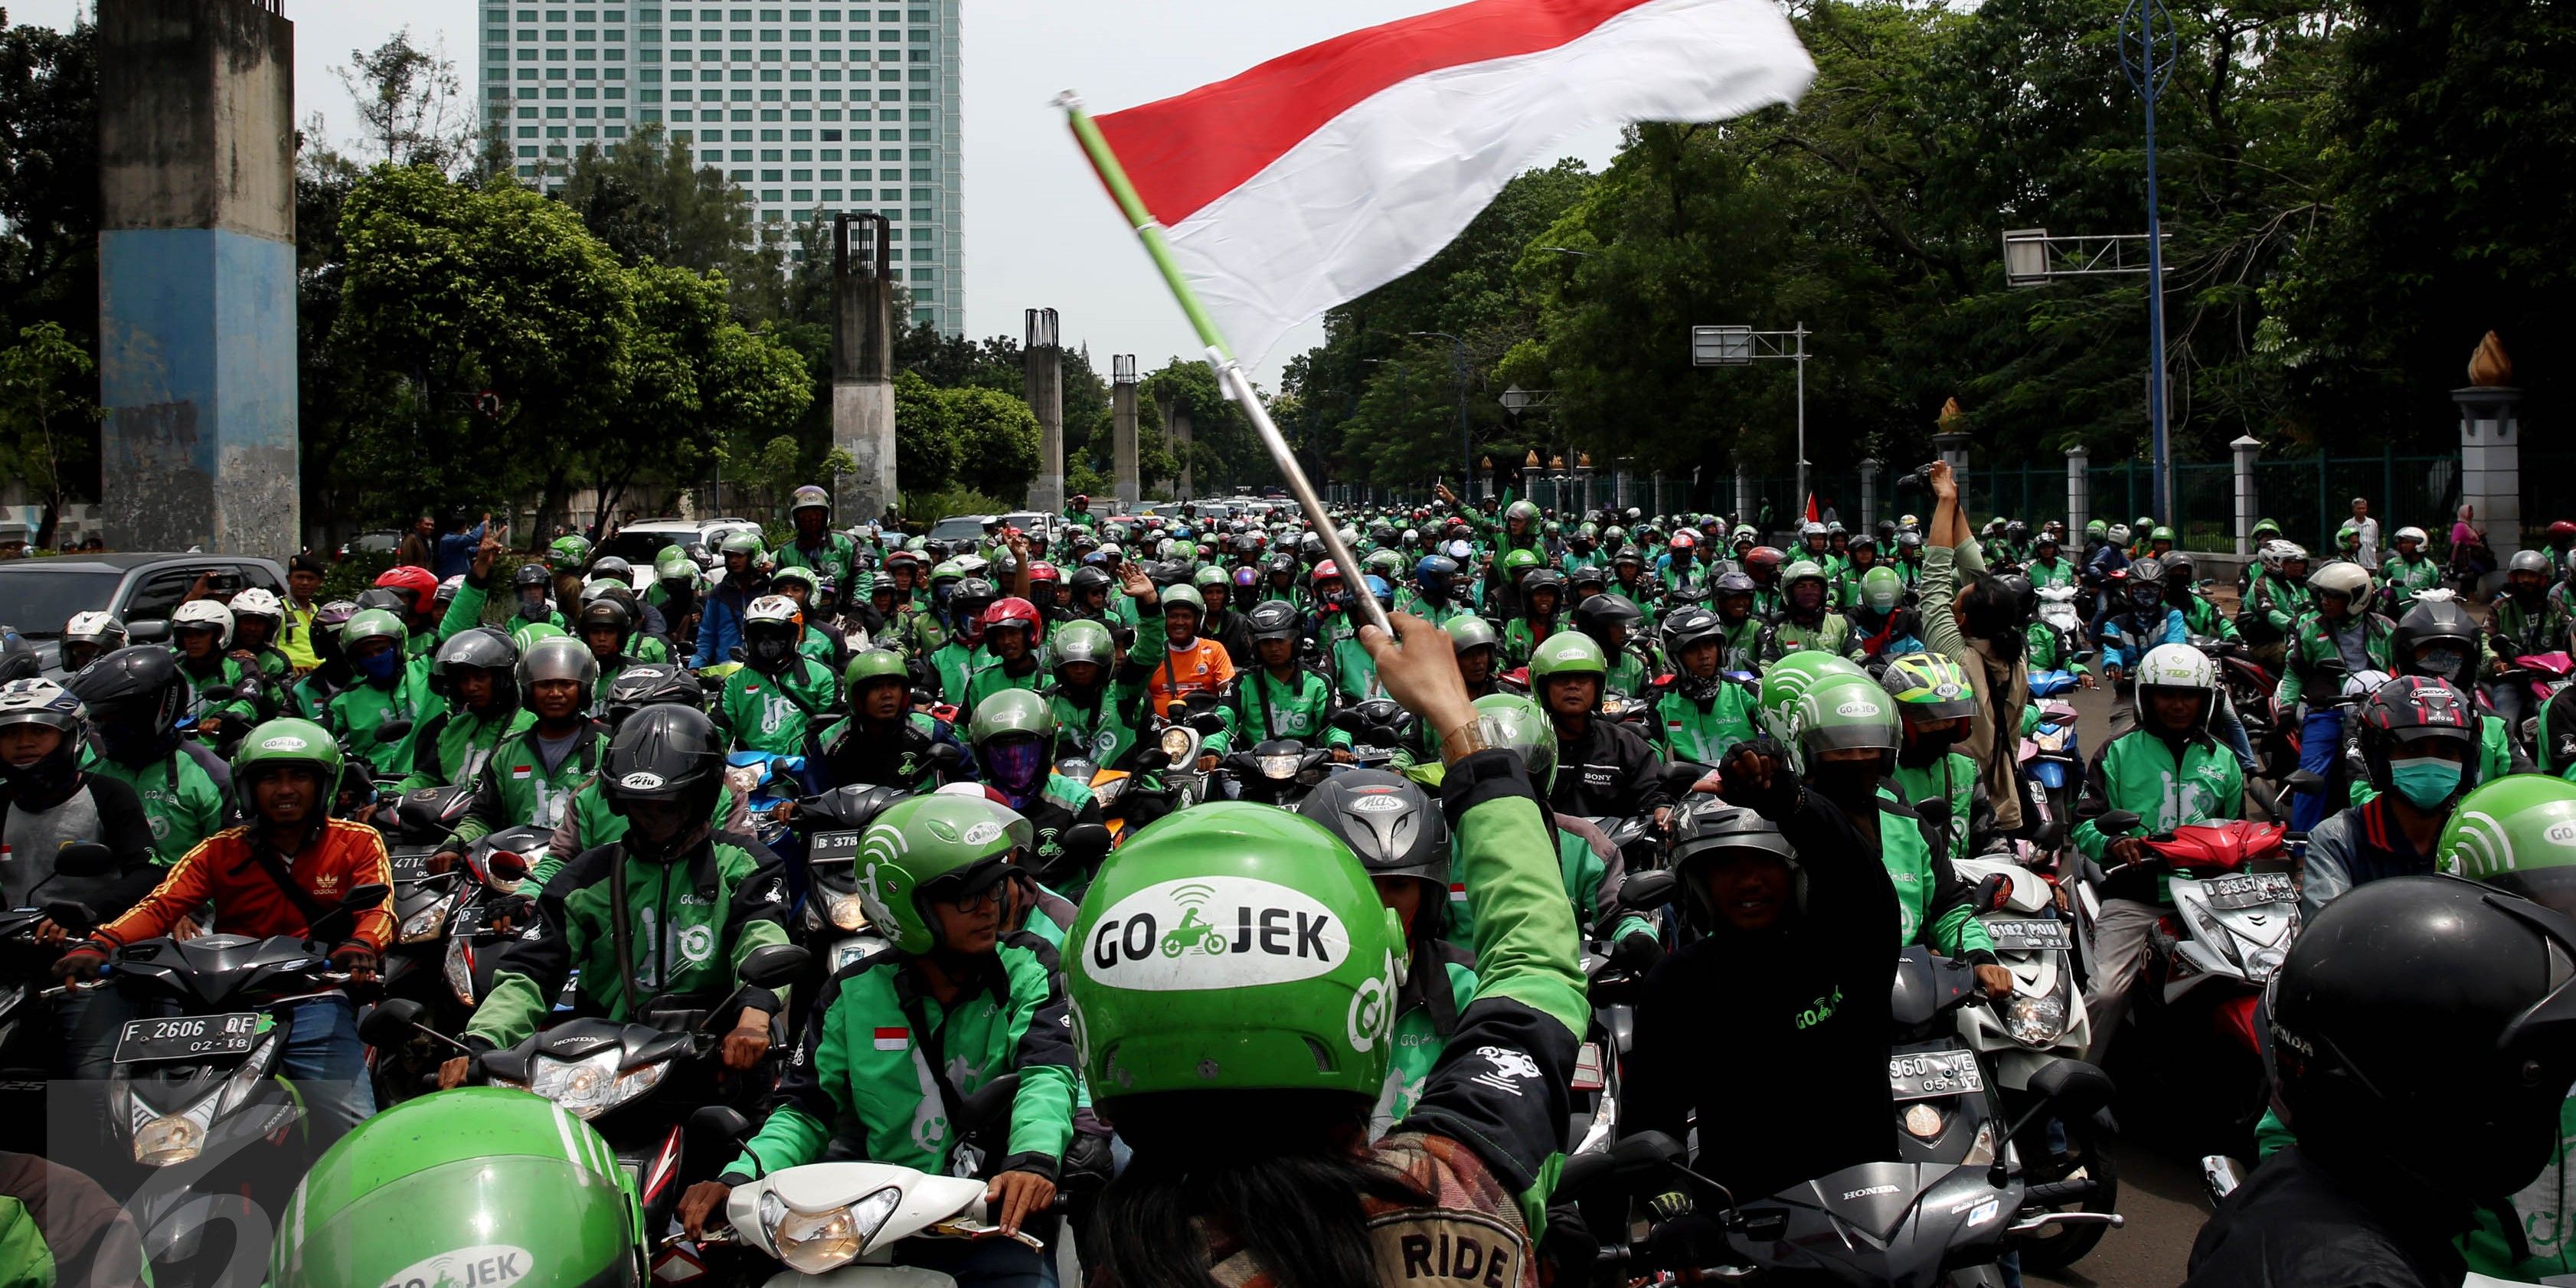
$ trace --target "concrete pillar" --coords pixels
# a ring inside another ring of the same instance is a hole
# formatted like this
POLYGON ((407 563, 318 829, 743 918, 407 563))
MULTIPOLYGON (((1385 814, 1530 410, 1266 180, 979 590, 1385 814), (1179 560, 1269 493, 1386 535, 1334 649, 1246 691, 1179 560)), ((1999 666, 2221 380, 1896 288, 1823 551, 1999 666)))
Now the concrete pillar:
POLYGON ((1194 499, 1194 480, 1189 451, 1194 432, 1191 412, 1185 404, 1163 403, 1160 408, 1166 442, 1180 462, 1179 477, 1175 485, 1175 499, 1194 499))
MULTIPOLYGON (((1963 519, 1970 514, 1971 498, 1969 483, 1968 434, 1960 431, 1944 431, 1931 436, 1939 456, 1949 464, 1957 487, 1963 519)), ((1972 518, 1969 522, 1970 530, 1975 531, 1975 522, 1972 518)))
POLYGON ((834 445, 850 454, 855 468, 834 480, 836 513, 844 524, 877 519, 900 504, 892 361, 894 277, 890 269, 890 231, 883 215, 859 211, 835 219, 835 321, 833 359, 832 426, 834 445))
POLYGON ((294 170, 293 27, 274 0, 102 0, 98 14, 100 222, 99 277, 103 506, 107 540, 112 547, 287 556, 301 541, 294 170))
MULTIPOLYGON (((1757 520, 1758 512, 1751 473, 1743 464, 1738 463, 1735 470, 1734 482, 1735 514, 1734 519, 1736 523, 1752 523, 1757 520)), ((1757 540, 1768 540, 1766 534, 1757 540)))
POLYGON ((2254 465, 2262 443, 2246 434, 2231 442, 2234 464, 2234 497, 2235 505, 2234 552, 2241 558, 2251 554, 2250 534, 2259 517, 2260 503, 2255 480, 2254 465))
POLYGON ((1138 453, 1138 369, 1135 355, 1115 355, 1113 359, 1113 461, 1115 497, 1118 501, 1133 504, 1142 497, 1138 453))
POLYGON ((2089 453, 2085 447, 2078 445, 2066 449, 2068 526, 2066 543, 2069 553, 2082 552, 2086 527, 2091 518, 2089 510, 2089 453))
POLYGON ((1027 310, 1024 352, 1026 401, 1040 424, 1040 439, 1037 471, 1028 493, 1028 508, 1044 513, 1060 513, 1065 503, 1061 354, 1057 311, 1049 308, 1027 310))
POLYGON ((2462 501, 2473 508, 2472 525, 2484 531, 2499 568, 2521 548, 2521 489, 2518 464, 2518 388, 2501 385, 2477 385, 2454 390, 2453 396, 2461 411, 2462 501))
POLYGON ((1861 486, 1861 506, 1859 531, 1874 533, 1878 515, 1878 487, 1882 466, 1877 460, 1865 457, 1857 463, 1861 486))

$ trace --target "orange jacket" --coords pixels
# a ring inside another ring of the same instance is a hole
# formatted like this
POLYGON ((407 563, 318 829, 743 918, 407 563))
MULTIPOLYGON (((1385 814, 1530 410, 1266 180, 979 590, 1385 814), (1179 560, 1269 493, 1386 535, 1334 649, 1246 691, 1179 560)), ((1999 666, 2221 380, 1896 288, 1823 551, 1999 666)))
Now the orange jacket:
MULTIPOLYGON (((211 900, 215 907, 214 932, 257 937, 306 934, 309 918, 253 856, 253 840, 247 827, 235 826, 209 837, 185 854, 158 887, 125 914, 94 932, 94 938, 116 947, 167 934, 177 922, 211 900)), ((320 908, 334 908, 350 889, 366 884, 392 884, 388 855, 380 833, 370 826, 334 819, 305 851, 293 857, 288 872, 320 908)), ((395 931, 390 893, 382 905, 358 913, 352 938, 382 953, 395 931)))
POLYGON ((1234 666, 1221 643, 1202 635, 1186 648, 1175 650, 1166 645, 1164 659, 1153 668, 1148 681, 1152 711, 1159 715, 1177 698, 1200 692, 1216 694, 1235 676, 1234 666))

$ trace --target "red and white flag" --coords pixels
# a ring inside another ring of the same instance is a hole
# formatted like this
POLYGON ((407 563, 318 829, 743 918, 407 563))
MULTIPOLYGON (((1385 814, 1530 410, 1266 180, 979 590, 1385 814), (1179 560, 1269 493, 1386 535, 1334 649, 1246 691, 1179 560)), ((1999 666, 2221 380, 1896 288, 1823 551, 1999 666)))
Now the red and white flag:
POLYGON ((1242 362, 1254 363, 1289 329, 1416 268, 1458 235, 1514 175, 1541 163, 1569 137, 1598 125, 1642 121, 1711 122, 1796 98, 1814 77, 1812 63, 1774 0, 1477 0, 1335 38, 1182 95, 1096 119, 1143 207, 1167 232, 1174 264, 1242 362))

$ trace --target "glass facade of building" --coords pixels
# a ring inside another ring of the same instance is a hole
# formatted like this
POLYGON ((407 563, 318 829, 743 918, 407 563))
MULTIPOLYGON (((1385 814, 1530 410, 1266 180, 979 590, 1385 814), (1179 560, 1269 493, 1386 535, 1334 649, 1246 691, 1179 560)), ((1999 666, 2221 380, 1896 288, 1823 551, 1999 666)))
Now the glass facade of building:
POLYGON ((963 331, 960 123, 960 0, 915 0, 900 7, 683 5, 631 1, 572 8, 481 5, 478 75, 487 122, 502 128, 522 177, 552 185, 585 144, 615 147, 642 125, 657 124, 751 197, 759 238, 797 255, 797 226, 846 211, 874 210, 892 222, 896 267, 911 296, 915 319, 953 335, 963 331))

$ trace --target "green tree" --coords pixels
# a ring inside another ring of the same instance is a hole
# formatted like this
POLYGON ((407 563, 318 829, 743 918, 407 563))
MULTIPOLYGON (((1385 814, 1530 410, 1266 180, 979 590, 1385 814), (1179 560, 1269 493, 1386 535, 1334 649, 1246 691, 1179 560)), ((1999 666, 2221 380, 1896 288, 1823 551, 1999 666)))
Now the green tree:
POLYGON ((900 371, 895 380, 895 410, 897 445, 897 478, 904 487, 928 494, 955 485, 962 460, 953 413, 942 392, 916 371, 900 371))
MULTIPOLYGON (((6 8, 0 8, 0 336, 15 335, 40 321, 57 323, 70 342, 94 352, 98 321, 97 250, 101 208, 96 139, 98 115, 95 27, 83 21, 66 32, 39 25, 8 26, 6 8)), ((73 491, 94 495, 95 478, 74 477, 73 491)))
MULTIPOLYGON (((690 148, 671 139, 660 123, 645 123, 614 149, 588 143, 573 157, 556 197, 578 214, 584 224, 627 264, 652 263, 724 275, 730 285, 730 302, 736 313, 752 319, 788 317, 781 252, 759 247, 753 239, 753 209, 747 193, 726 180, 718 169, 695 165, 690 148)), ((825 293, 810 320, 829 326, 828 261, 825 257, 825 293)))
POLYGON ((444 56, 443 46, 420 49, 405 26, 372 50, 352 49, 350 65, 331 69, 355 101, 365 156, 399 166, 423 165, 450 172, 462 166, 473 153, 471 114, 452 60, 444 56))
POLYGON ((1007 498, 1024 496, 1037 471, 1039 428, 1037 418, 1019 396, 978 386, 942 391, 960 460, 960 482, 982 493, 1007 498))
POLYGON ((0 351, 0 475, 28 481, 41 501, 41 515, 32 543, 37 550, 51 548, 65 502, 70 474, 95 452, 98 409, 87 393, 94 386, 95 363, 84 349, 72 342, 58 324, 43 321, 20 330, 18 344, 0 351))

